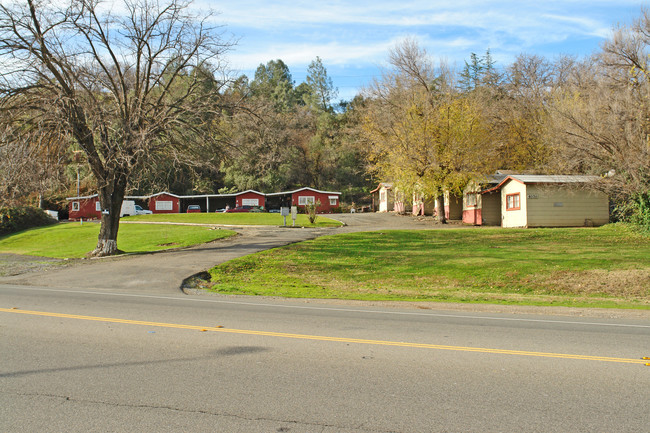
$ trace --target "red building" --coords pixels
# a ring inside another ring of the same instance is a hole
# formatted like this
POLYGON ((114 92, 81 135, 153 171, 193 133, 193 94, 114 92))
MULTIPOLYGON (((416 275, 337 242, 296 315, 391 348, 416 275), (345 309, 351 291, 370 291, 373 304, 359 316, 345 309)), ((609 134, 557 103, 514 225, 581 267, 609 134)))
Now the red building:
POLYGON ((162 193, 155 194, 149 197, 148 203, 148 207, 154 214, 161 213, 180 213, 180 196, 175 195, 167 192, 160 192, 162 193))
POLYGON ((307 204, 321 202, 317 209, 317 213, 333 213, 334 209, 340 207, 340 192, 322 191, 307 187, 305 187, 297 190, 277 193, 265 194, 270 200, 279 201, 282 206, 297 206, 303 209, 307 204))
POLYGON ((69 201, 69 220, 77 221, 83 218, 84 220, 93 219, 101 219, 101 208, 97 193, 96 195, 81 197, 71 197, 66 199, 69 201))
POLYGON ((265 206, 266 198, 265 194, 252 190, 248 190, 235 194, 236 207, 247 206, 256 206, 263 207, 265 206))

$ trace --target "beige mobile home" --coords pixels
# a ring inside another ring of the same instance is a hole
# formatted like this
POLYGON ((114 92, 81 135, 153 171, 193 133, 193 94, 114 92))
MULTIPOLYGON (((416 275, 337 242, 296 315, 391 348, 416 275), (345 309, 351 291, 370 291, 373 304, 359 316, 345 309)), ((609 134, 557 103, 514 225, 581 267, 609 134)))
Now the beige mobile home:
POLYGON ((596 226, 605 224, 609 222, 609 200, 605 194, 585 188, 585 184, 598 181, 599 177, 591 176, 521 175, 510 175, 493 190, 500 191, 501 199, 501 227, 567 227, 596 226))

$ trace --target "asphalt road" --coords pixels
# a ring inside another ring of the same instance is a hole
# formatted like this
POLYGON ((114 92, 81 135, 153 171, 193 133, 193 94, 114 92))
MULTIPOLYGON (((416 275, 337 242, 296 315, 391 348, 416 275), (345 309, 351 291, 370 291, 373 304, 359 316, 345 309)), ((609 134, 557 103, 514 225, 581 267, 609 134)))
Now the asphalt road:
MULTIPOLYGON (((320 234, 297 229, 284 232, 266 231, 246 234, 227 243, 176 252, 90 262, 66 268, 0 279, 0 432, 443 432, 645 432, 650 422, 650 361, 640 359, 650 355, 650 318, 647 313, 604 312, 581 318, 575 310, 546 310, 553 314, 521 314, 541 310, 453 311, 454 306, 429 304, 397 306, 380 304, 186 295, 177 288, 182 276, 239 254, 320 234), (89 272, 102 281, 81 278, 89 272)), ((374 221, 342 230, 390 228, 374 221)))
POLYGON ((141 432, 154 431, 283 432, 413 432, 436 431, 641 432, 650 426, 650 368, 639 358, 650 355, 650 322, 643 320, 490 314, 411 309, 395 309, 298 301, 67 290, 5 285, 0 288, 0 352, 2 356, 0 380, 0 430, 7 432, 141 432))

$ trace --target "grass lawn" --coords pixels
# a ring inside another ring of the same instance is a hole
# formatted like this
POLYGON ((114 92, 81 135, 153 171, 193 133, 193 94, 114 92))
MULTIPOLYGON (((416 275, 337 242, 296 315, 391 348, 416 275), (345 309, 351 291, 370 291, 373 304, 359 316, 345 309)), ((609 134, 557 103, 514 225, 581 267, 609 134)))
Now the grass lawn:
MULTIPOLYGON (((123 218, 127 221, 162 222, 190 223, 224 225, 262 225, 279 226, 283 225, 283 217, 277 213, 269 213, 261 212, 259 213, 201 213, 161 214, 141 215, 123 218)), ((318 216, 314 225, 310 224, 307 216, 303 214, 299 214, 296 223, 297 226, 312 227, 338 227, 343 225, 339 222, 323 216, 318 216)), ((292 220, 290 216, 286 218, 288 227, 292 224, 292 220)))
MULTIPOLYGON (((96 247, 100 227, 99 223, 60 223, 55 225, 28 230, 0 238, 0 253, 9 253, 59 258, 81 258, 96 247)), ((156 251, 199 244, 234 235, 233 231, 196 226, 158 225, 145 225, 125 224, 120 227, 118 237, 118 248, 126 253, 147 252, 156 251)))
POLYGON ((203 286, 214 292, 289 297, 383 300, 435 301, 632 308, 650 309, 650 238, 641 236, 621 224, 592 229, 477 229, 417 231, 393 231, 334 235, 260 253, 223 264, 211 269, 212 280, 203 286))

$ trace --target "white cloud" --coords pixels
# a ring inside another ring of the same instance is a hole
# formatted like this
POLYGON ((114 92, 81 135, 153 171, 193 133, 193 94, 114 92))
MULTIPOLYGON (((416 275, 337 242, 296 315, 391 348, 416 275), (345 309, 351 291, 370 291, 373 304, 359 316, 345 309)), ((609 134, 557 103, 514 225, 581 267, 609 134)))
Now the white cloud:
MULTIPOLYGON (((629 22, 629 18, 638 15, 638 0, 607 1, 603 0, 529 0, 507 1, 443 0, 404 0, 399 2, 384 0, 358 0, 354 2, 344 0, 300 1, 277 0, 272 2, 257 0, 241 0, 223 8, 216 21, 225 24, 228 30, 242 37, 239 44, 229 56, 230 63, 241 70, 252 71, 260 64, 279 57, 293 69, 306 70, 307 64, 319 55, 327 68, 366 68, 376 72, 378 65, 385 63, 388 52, 401 38, 412 36, 436 59, 443 59, 451 64, 462 65, 472 51, 481 55, 488 47, 499 64, 505 66, 522 52, 551 56, 563 53, 586 54, 598 48, 598 43, 609 36, 616 21, 629 22)), ((198 6, 215 4, 207 0, 199 0, 198 6)))

